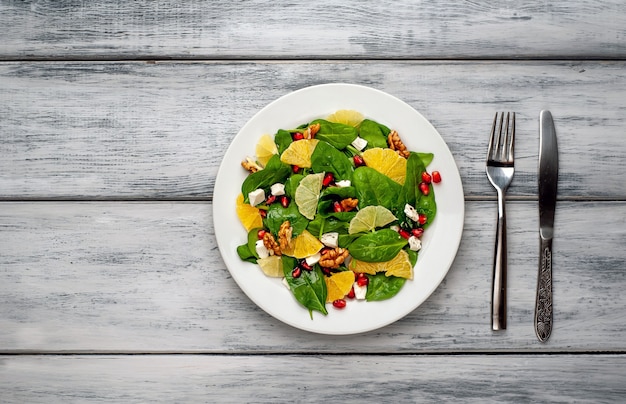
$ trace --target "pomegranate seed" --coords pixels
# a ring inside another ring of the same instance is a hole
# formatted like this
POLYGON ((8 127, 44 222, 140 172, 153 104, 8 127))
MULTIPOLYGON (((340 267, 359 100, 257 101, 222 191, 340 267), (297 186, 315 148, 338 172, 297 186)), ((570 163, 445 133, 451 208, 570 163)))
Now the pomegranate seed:
POLYGON ((419 238, 423 235, 424 229, 422 228, 416 228, 411 230, 411 234, 416 237, 419 238))
POLYGON ((354 287, 352 287, 347 295, 348 298, 353 299, 355 298, 355 294, 354 287))
POLYGON ((298 132, 296 132, 295 134, 294 132, 293 139, 295 141, 304 139, 304 135, 302 133, 298 132))
POLYGON ((364 276, 360 278, 355 282, 361 287, 366 286, 369 284, 369 278, 366 277, 368 276, 364 276))
POLYGON ((359 155, 355 155, 353 158, 353 160, 355 167, 359 167, 365 165, 364 159, 360 156, 359 155))
POLYGON ((298 165, 294 165, 292 166, 292 170, 294 173, 298 173, 300 171, 300 167, 298 165))
POLYGON ((343 209, 341 205, 338 201, 335 201, 333 204, 333 209, 335 213, 343 212, 343 209))
POLYGON ((267 215, 267 211, 262 209, 260 209, 259 212, 260 216, 264 219, 265 219, 267 215))
POLYGON ((347 303, 346 302, 344 299, 338 299, 332 302, 333 306, 339 309, 341 309, 345 308, 347 303))
POLYGON ((435 183, 440 183, 442 179, 441 180, 441 175, 439 171, 433 171, 432 174, 432 181, 435 183))
POLYGON ((427 221, 427 216, 423 214, 419 214, 418 221, 418 222, 420 225, 424 225, 427 221))
POLYGON ((323 179, 323 183, 321 184, 325 187, 328 187, 330 184, 334 182, 334 177, 333 173, 329 172, 327 173, 326 173, 323 179))
POLYGON ((325 267, 321 267, 321 269, 324 275, 327 276, 331 276, 331 270, 329 268, 325 267))
POLYGON ((403 229, 400 229, 398 232, 403 238, 408 239, 410 237, 410 233, 407 231, 403 229))
POLYGON ((423 172, 421 178, 422 176, 422 181, 427 184, 430 184, 432 179, 430 175, 427 172, 423 172))
POLYGON ((300 263, 300 267, 308 271, 311 271, 313 269, 312 266, 307 263, 306 260, 302 260, 300 263))
POLYGON ((429 186, 427 183, 423 182, 419 184, 419 188, 420 190, 424 195, 428 195, 430 191, 429 186))
POLYGON ((262 240, 267 232, 267 231, 263 229, 259 229, 261 230, 258 230, 257 234, 257 238, 260 240, 262 240))
POLYGON ((271 195, 267 197, 266 202, 267 205, 270 205, 276 201, 277 197, 275 195, 271 195))
POLYGON ((280 199, 280 202, 283 207, 283 208, 287 208, 289 205, 290 201, 288 197, 283 195, 280 199))
POLYGON ((295 278, 299 278, 301 275, 302 271, 300 267, 297 267, 293 269, 292 273, 292 277, 295 278))

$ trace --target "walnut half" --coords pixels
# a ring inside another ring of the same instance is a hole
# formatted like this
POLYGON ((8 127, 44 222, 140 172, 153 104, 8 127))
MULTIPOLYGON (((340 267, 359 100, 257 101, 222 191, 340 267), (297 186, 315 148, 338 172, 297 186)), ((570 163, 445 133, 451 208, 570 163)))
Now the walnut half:
POLYGON ((349 250, 342 248, 338 247, 333 249, 327 249, 322 251, 321 256, 319 263, 320 266, 333 269, 338 268, 345 260, 349 254, 349 250))
POLYGON ((396 130, 392 130, 388 136, 388 144, 390 148, 395 151, 401 156, 405 158, 409 158, 410 152, 403 143, 398 134, 396 130))

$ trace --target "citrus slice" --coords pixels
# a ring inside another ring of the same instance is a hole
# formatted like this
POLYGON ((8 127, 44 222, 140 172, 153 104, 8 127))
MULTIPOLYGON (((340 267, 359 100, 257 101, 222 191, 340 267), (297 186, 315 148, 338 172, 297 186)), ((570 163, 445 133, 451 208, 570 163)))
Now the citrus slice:
POLYGON ((367 166, 372 168, 381 173, 387 176, 399 184, 403 185, 405 181, 407 160, 399 155, 393 150, 385 148, 372 148, 363 152, 362 156, 367 166))
POLYGON ((261 258, 257 260, 257 262, 264 274, 269 277, 283 277, 284 275, 282 265, 282 260, 280 256, 273 255, 265 258, 261 258))
POLYGON ((268 134, 264 134, 257 143, 256 148, 256 156, 259 163, 265 166, 270 159, 273 155, 278 154, 278 150, 276 145, 272 137, 268 134))
POLYGON ((244 203, 244 199, 243 194, 240 193, 237 197, 236 204, 236 213, 245 229, 249 231, 254 228, 263 227, 262 217, 259 212, 259 209, 250 205, 251 204, 244 203))
POLYGON ((300 259, 305 258, 315 254, 322 249, 323 245, 316 237, 306 230, 303 230, 298 236, 294 237, 288 247, 282 250, 282 254, 300 259))
POLYGON ((291 143, 288 147, 282 154, 280 159, 284 163, 292 165, 296 165, 303 168, 311 168, 311 156, 317 145, 320 140, 314 139, 302 139, 291 143))
POLYGON ((295 202, 298 207, 300 213, 308 219, 313 221, 315 215, 324 177, 325 173, 319 173, 317 174, 310 174, 304 177, 300 182, 295 192, 295 202))
POLYGON ((326 121, 327 120, 331 122, 340 123, 348 125, 355 127, 359 125, 363 121, 364 117, 360 112, 353 110, 347 110, 339 110, 327 117, 326 121))
POLYGON ((393 213, 383 206, 367 206, 366 208, 360 209, 350 222, 348 232, 350 234, 373 230, 378 227, 382 227, 392 222, 397 219, 393 214, 393 213))
POLYGON ((349 293, 351 288, 354 283, 355 279, 354 273, 351 271, 343 271, 332 274, 330 277, 326 277, 325 280, 327 288, 327 302, 332 302, 338 299, 342 299, 349 293))
POLYGON ((413 269, 407 251, 401 250, 392 260, 385 262, 365 262, 354 259, 352 259, 349 265, 349 269, 357 273, 364 273, 373 275, 379 272, 385 272, 385 276, 394 276, 409 279, 413 279, 413 269))

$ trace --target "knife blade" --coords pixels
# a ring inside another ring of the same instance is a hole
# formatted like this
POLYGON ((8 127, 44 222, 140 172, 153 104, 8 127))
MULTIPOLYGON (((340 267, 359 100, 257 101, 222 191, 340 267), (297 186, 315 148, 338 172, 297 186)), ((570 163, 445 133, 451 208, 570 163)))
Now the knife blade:
POLYGON ((538 172, 538 196, 540 245, 537 289, 534 322, 535 332, 539 341, 546 342, 551 334, 553 326, 552 263, 552 244, 554 229, 554 221, 557 196, 558 172, 558 151, 556 133, 551 112, 543 109, 540 113, 540 138, 538 172))

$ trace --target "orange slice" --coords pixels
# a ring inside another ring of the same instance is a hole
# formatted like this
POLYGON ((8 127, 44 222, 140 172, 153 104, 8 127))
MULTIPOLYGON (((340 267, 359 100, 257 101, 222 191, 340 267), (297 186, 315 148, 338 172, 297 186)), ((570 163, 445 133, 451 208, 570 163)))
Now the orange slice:
POLYGON ((350 291, 355 279, 353 271, 343 271, 335 273, 329 277, 326 277, 325 280, 327 288, 327 302, 332 302, 338 299, 344 298, 350 291))
POLYGON ((264 166, 266 165, 273 155, 278 154, 278 150, 276 145, 272 137, 268 134, 264 134, 257 143, 256 148, 256 155, 258 162, 264 166))
POLYGON ((340 123, 356 127, 363 121, 364 117, 360 112, 354 110, 350 110, 342 109, 344 110, 339 110, 327 117, 326 121, 327 120, 331 122, 340 123))
POLYGON ((308 257, 317 253, 322 249, 323 245, 316 237, 306 230, 305 230, 294 238, 287 248, 282 250, 282 254, 300 259, 308 257))
POLYGON ((311 168, 311 156, 317 145, 320 140, 314 139, 302 139, 291 143, 288 147, 282 154, 280 158, 283 163, 294 165, 304 168, 311 168))
POLYGON ((236 204, 236 213, 245 229, 249 231, 254 228, 263 227, 262 217, 261 216, 258 208, 254 207, 249 204, 243 202, 244 200, 243 194, 240 193, 237 197, 236 204))
POLYGON ((365 262, 354 259, 350 261, 349 269, 357 273, 364 273, 373 275, 379 272, 385 272, 385 276, 394 276, 409 279, 413 279, 413 268, 410 262, 409 257, 406 251, 402 250, 391 260, 386 262, 365 262))
POLYGON ((399 155, 393 150, 385 148, 372 148, 363 152, 362 156, 367 166, 372 168, 390 178, 401 185, 403 185, 405 181, 407 160, 399 155))

